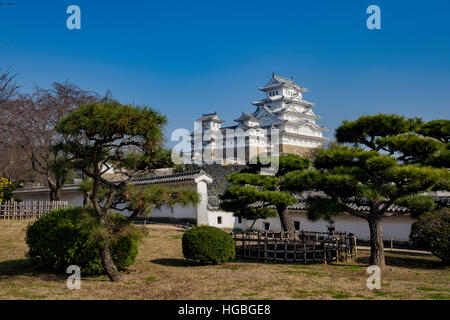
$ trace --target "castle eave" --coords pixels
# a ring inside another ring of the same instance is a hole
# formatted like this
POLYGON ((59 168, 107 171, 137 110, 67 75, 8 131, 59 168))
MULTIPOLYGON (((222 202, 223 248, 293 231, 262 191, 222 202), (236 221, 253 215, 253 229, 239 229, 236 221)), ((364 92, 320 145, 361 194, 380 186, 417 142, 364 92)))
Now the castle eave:
POLYGON ((328 141, 331 139, 326 137, 321 137, 306 135, 294 133, 286 132, 285 131, 280 134, 282 135, 292 136, 294 137, 305 138, 320 141, 328 141))

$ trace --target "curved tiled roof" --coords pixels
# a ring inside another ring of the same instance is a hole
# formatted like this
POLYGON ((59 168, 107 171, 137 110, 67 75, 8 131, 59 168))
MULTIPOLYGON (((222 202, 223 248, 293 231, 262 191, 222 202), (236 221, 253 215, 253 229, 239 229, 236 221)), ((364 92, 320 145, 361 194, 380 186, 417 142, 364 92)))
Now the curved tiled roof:
MULTIPOLYGON (((308 191, 310 192, 305 192, 301 195, 293 195, 298 198, 298 202, 290 206, 288 206, 288 210, 301 210, 306 211, 307 207, 306 200, 308 196, 324 196, 323 192, 308 191)), ((393 204, 388 207, 387 212, 388 215, 394 215, 405 214, 409 213, 409 209, 405 207, 393 204)), ((431 192, 430 196, 434 197, 436 203, 442 206, 450 206, 450 196, 446 195, 439 195, 431 192)), ((349 207, 355 210, 369 212, 370 208, 367 204, 366 206, 363 199, 362 203, 358 203, 352 202, 352 198, 350 201, 346 203, 349 207)), ((263 206, 265 202, 257 201, 249 206, 253 208, 257 208, 263 206)), ((214 209, 218 209, 219 205, 217 202, 214 207, 210 206, 214 209)), ((274 209, 276 207, 272 205, 267 207, 274 209)))
MULTIPOLYGON (((209 175, 202 170, 195 170, 189 171, 182 172, 166 175, 155 176, 149 177, 139 178, 129 181, 130 184, 135 185, 145 185, 162 183, 177 182, 181 181, 194 180, 200 176, 205 175, 211 178, 209 175)), ((39 187, 35 187, 29 188, 19 189, 14 192, 16 194, 31 193, 50 192, 49 188, 44 186, 39 187)), ((63 187, 63 191, 76 191, 80 190, 80 186, 77 184, 67 184, 63 187)), ((114 183, 120 183, 120 181, 111 181, 114 183)))
MULTIPOLYGON (((387 213, 388 213, 393 215, 398 214, 408 213, 410 211, 405 207, 399 206, 395 204, 393 204, 388 208, 387 213)), ((294 205, 288 206, 288 210, 307 210, 306 200, 305 199, 301 199, 296 203, 294 205)), ((355 203, 347 203, 347 205, 351 208, 355 210, 368 212, 371 208, 369 206, 359 205, 355 203)), ((264 204, 262 201, 258 201, 254 203, 249 206, 253 208, 258 208, 264 204)), ((276 208, 273 206, 269 206, 269 208, 276 208)))
POLYGON ((214 113, 204 114, 196 121, 212 121, 221 123, 225 121, 223 119, 222 121, 215 111, 214 113))
POLYGON ((238 122, 248 120, 258 122, 262 121, 261 120, 257 118, 252 114, 248 114, 243 112, 241 116, 238 118, 233 120, 233 121, 238 122))
POLYGON ((132 180, 129 184, 137 185, 156 184, 161 183, 176 182, 180 181, 193 180, 202 175, 208 175, 202 170, 195 170, 191 171, 187 171, 166 175, 150 177, 140 178, 132 180))
POLYGON ((307 89, 302 87, 294 82, 293 78, 287 78, 279 76, 274 73, 272 73, 272 77, 268 83, 263 87, 259 87, 260 90, 265 90, 265 89, 279 86, 283 86, 294 87, 298 90, 305 92, 307 91, 307 89))

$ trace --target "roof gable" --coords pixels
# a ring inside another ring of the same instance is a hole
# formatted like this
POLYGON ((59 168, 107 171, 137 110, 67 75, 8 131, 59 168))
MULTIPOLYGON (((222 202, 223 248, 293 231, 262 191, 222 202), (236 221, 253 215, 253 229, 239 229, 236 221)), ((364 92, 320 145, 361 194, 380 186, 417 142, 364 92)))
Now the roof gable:
POLYGON ((198 119, 197 120, 197 121, 206 122, 208 121, 219 122, 221 123, 225 121, 221 119, 220 118, 215 111, 214 113, 204 114, 198 119))
POLYGON ((268 117, 274 121, 271 122, 278 122, 282 121, 271 112, 267 107, 263 106, 261 106, 256 110, 254 114, 256 118, 263 122, 263 123, 267 124, 268 121, 261 119, 265 116, 268 117))
POLYGON ((241 116, 239 118, 232 120, 236 122, 250 121, 258 122, 262 120, 257 119, 253 114, 248 114, 243 112, 241 116))

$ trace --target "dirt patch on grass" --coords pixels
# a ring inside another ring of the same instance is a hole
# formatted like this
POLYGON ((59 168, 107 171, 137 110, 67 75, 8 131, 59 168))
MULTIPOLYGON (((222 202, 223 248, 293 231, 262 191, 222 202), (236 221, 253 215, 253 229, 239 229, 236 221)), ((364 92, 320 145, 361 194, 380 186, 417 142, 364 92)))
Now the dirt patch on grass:
POLYGON ((48 273, 33 266, 26 258, 27 247, 24 240, 27 221, 0 221, 0 299, 262 299, 434 299, 438 300, 449 299, 450 293, 450 269, 442 266, 437 258, 430 255, 411 255, 407 253, 386 253, 388 266, 382 271, 382 289, 372 291, 366 288, 368 251, 361 251, 359 257, 353 261, 338 264, 324 265, 299 265, 291 264, 261 263, 240 260, 216 266, 206 266, 188 262, 183 258, 181 248, 181 239, 184 229, 166 225, 162 226, 155 225, 147 226, 148 235, 140 246, 136 263, 125 272, 127 283, 111 283, 106 276, 90 277, 82 277, 81 290, 69 290, 66 286, 67 276, 48 273))

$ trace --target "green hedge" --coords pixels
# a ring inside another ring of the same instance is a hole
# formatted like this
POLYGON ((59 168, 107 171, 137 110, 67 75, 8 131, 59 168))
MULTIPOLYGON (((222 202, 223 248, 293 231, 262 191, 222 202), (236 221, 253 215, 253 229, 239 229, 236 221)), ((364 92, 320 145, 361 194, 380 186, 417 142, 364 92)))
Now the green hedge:
POLYGON ((436 256, 441 259, 446 265, 450 264, 450 208, 443 208, 437 211, 421 215, 417 221, 411 227, 410 239, 415 247, 431 251, 436 256))
POLYGON ((182 246, 183 254, 186 259, 196 261, 207 264, 216 264, 226 262, 234 259, 235 255, 235 244, 230 235, 218 228, 209 226, 199 226, 191 229, 185 232, 182 238, 182 246))
MULTIPOLYGON (((99 222, 93 216, 93 211, 85 208, 76 207, 68 209, 56 210, 46 214, 27 227, 26 242, 29 248, 28 257, 36 264, 46 269, 59 273, 65 273, 69 265, 75 265, 79 266, 83 275, 90 275, 104 273, 99 254, 97 239, 100 231, 99 222)), ((141 235, 132 225, 127 232, 111 241, 110 248, 113 260, 118 268, 121 269, 134 263, 138 252, 138 242, 141 235)), ((113 223, 117 223, 126 219, 122 214, 108 215, 113 223)))

